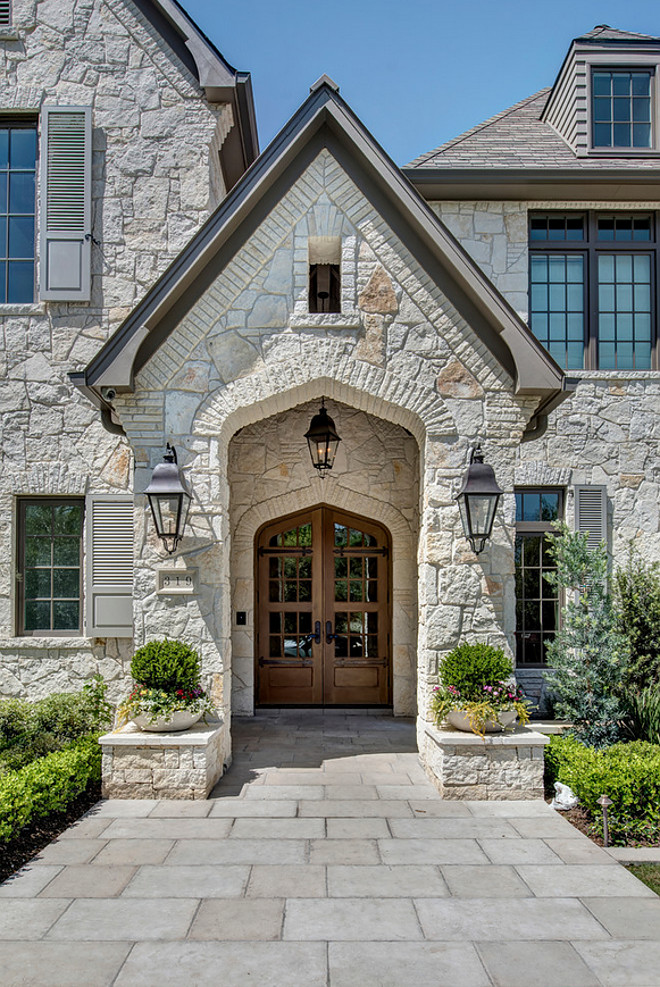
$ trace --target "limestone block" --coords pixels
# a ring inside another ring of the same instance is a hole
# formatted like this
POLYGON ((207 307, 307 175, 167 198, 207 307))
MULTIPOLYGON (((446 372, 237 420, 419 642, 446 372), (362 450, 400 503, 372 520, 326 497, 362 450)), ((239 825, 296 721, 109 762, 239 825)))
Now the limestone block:
POLYGON ((376 314, 395 314, 398 309, 398 304, 391 278, 382 267, 378 265, 373 272, 367 285, 359 297, 358 305, 364 312, 376 314))

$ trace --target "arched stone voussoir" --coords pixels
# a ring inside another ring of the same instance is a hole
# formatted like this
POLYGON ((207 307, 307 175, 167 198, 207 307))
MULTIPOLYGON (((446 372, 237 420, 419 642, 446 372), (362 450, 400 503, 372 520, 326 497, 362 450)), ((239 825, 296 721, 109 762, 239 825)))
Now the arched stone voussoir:
POLYGON ((200 406, 193 421, 194 435, 220 437, 227 442, 238 429, 311 400, 325 396, 403 427, 415 437, 422 449, 427 438, 456 436, 457 432, 456 422, 440 396, 430 388, 414 380, 406 379, 385 370, 342 354, 329 365, 320 359, 309 365, 288 361, 264 368, 255 373, 217 388, 200 406))
MULTIPOLYGON (((255 534, 264 525, 278 518, 326 503, 327 493, 323 486, 324 481, 317 479, 307 487, 295 490, 288 494, 276 496, 253 506, 244 512, 237 522, 232 541, 232 550, 236 558, 249 559, 251 566, 255 534)), ((333 486, 331 500, 332 508, 376 519, 389 530, 396 548, 407 543, 411 537, 411 525, 409 520, 394 506, 342 487, 333 486)), ((407 558, 412 564, 413 560, 409 552, 397 551, 397 557, 407 558)))

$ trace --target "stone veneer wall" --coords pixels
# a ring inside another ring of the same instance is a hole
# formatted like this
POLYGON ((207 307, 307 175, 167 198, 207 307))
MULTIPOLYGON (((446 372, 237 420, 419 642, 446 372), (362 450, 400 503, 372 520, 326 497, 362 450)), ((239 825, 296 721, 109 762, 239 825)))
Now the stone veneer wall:
POLYGON ((416 564, 419 517, 419 458, 416 440, 401 427, 335 402, 328 407, 342 439, 333 471, 322 482, 315 475, 304 436, 311 418, 318 410, 318 402, 308 402, 287 412, 245 427, 232 440, 229 451, 231 546, 232 609, 248 611, 248 625, 232 628, 233 668, 233 712, 251 716, 254 706, 254 669, 255 647, 254 605, 254 538, 259 527, 270 520, 324 502, 358 514, 365 515, 386 525, 392 537, 392 623, 393 701, 395 714, 411 716, 416 710, 417 621, 416 564))
POLYGON ((544 794, 544 747, 549 741, 548 737, 526 728, 518 729, 510 733, 486 735, 484 739, 471 733, 452 729, 442 730, 427 726, 420 744, 420 751, 427 774, 444 799, 463 800, 515 800, 542 799, 544 794))
POLYGON ((45 303, 0 305, 0 695, 42 696, 56 689, 75 688, 91 673, 99 670, 110 680, 115 695, 121 690, 132 642, 126 640, 14 638, 15 496, 28 494, 75 495, 131 490, 133 457, 128 442, 103 430, 96 409, 70 385, 68 373, 82 369, 207 217, 224 193, 218 151, 232 123, 229 107, 207 105, 193 76, 179 64, 130 0, 12 0, 12 29, 0 41, 0 62, 3 80, 0 112, 38 115, 43 103, 93 107, 93 212, 92 295, 90 303, 45 303))
MULTIPOLYGON (((624 562, 630 540, 651 560, 660 560, 660 371, 570 371, 570 376, 580 378, 577 388, 549 418, 544 436, 519 446, 514 480, 517 485, 560 485, 567 491, 565 519, 572 527, 575 513, 573 486, 580 483, 606 485, 608 501, 608 546, 616 563, 624 562)), ((658 208, 659 203, 565 202, 451 202, 436 202, 431 205, 514 308, 526 319, 528 304, 528 210, 547 211, 586 209, 605 211, 645 211, 658 208)), ((539 670, 522 669, 518 676, 530 695, 538 701, 543 687, 539 670)))
MULTIPOLYGON (((568 488, 567 518, 571 524, 574 514, 573 484, 605 484, 609 501, 610 548, 617 559, 624 557, 628 541, 635 539, 651 559, 660 559, 660 475, 657 468, 660 439, 660 371, 572 371, 568 374, 580 380, 577 390, 549 417, 546 435, 519 448, 516 482, 521 485, 546 485, 558 483, 568 488)), ((659 203, 511 201, 505 202, 452 201, 431 203, 433 208, 514 308, 526 319, 528 304, 528 211, 586 210, 631 212, 658 209, 659 203)))
POLYGON ((102 793, 105 798, 173 799, 205 800, 231 761, 230 733, 228 724, 210 720, 178 733, 141 733, 131 723, 120 732, 107 734, 99 738, 102 750, 102 793))
MULTIPOLYGON (((423 721, 441 657, 465 635, 511 647, 515 622, 512 543, 513 495, 505 497, 491 546, 476 559, 464 539, 454 497, 466 465, 469 446, 481 435, 502 486, 512 491, 517 446, 535 399, 514 397, 510 378, 328 151, 322 151, 279 202, 137 376, 135 394, 116 397, 115 406, 136 452, 136 489, 143 490, 168 438, 174 442, 194 493, 189 532, 178 554, 178 565, 197 568, 200 586, 197 596, 170 600, 155 594, 155 570, 162 557, 149 526, 140 521, 135 604, 136 633, 139 641, 168 631, 200 642, 205 672, 226 716, 230 708, 232 656, 232 578, 229 444, 235 433, 325 395, 328 399, 410 431, 419 446, 420 533, 417 560, 418 637, 417 642, 418 710, 423 721), (308 236, 340 236, 342 241, 342 313, 327 315, 308 313, 308 236)), ((319 487, 309 495, 312 503, 329 499, 328 489, 319 487)), ((301 450, 287 445, 286 455, 295 469, 301 450)), ((254 526, 244 545, 252 559, 254 526)), ((269 467, 277 483, 278 462, 269 467)), ((341 473, 333 482, 342 487, 341 473)))

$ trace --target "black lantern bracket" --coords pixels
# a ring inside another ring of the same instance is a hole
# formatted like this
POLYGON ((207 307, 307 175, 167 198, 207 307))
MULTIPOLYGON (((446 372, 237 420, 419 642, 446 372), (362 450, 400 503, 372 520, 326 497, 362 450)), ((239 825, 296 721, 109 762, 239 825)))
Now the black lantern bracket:
POLYGON ((485 462, 480 442, 478 442, 471 450, 468 468, 463 477, 461 488, 455 498, 459 507, 464 534, 475 554, 480 554, 491 537, 495 515, 499 500, 504 491, 498 485, 493 468, 485 462))
POLYGON ((192 498, 184 477, 179 466, 175 447, 168 443, 162 461, 153 470, 151 481, 145 492, 149 502, 158 537, 162 540, 168 554, 172 555, 182 537, 187 519, 192 498))

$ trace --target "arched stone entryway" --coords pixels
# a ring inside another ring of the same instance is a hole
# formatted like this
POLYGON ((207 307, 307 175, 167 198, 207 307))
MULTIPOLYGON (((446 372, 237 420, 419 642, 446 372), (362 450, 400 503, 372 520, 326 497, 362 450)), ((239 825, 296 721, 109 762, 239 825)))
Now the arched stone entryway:
POLYGON ((310 401, 239 430, 229 445, 228 474, 230 489, 231 588, 234 622, 232 632, 232 705, 234 713, 251 715, 255 704, 255 639, 256 635, 254 543, 256 532, 274 520, 324 503, 339 511, 375 520, 385 527, 391 540, 391 633, 389 652, 392 662, 391 699, 395 715, 415 715, 418 641, 417 556, 419 529, 419 495, 420 459, 417 441, 405 428, 331 399, 329 405, 342 439, 334 471, 322 482, 311 466, 304 435, 311 416, 317 409, 317 401, 310 401), (246 624, 237 625, 235 618, 237 613, 246 613, 246 624))

